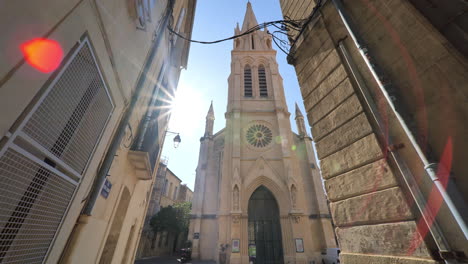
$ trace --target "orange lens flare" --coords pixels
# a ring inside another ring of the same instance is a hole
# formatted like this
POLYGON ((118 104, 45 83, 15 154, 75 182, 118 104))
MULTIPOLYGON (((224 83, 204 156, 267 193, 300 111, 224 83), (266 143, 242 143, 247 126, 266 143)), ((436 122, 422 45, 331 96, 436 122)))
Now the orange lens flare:
POLYGON ((26 42, 21 45, 21 50, 24 56, 27 63, 39 71, 45 73, 49 73, 55 70, 60 64, 63 58, 63 51, 59 43, 53 40, 41 38, 37 38, 26 42))

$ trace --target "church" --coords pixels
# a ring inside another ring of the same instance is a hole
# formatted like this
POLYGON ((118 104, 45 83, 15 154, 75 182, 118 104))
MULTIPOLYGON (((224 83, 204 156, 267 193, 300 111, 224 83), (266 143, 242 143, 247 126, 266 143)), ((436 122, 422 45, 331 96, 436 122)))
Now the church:
MULTIPOLYGON (((210 107, 206 119, 205 133, 201 139, 198 165, 196 171, 195 191, 188 239, 192 241, 192 258, 204 260, 214 260, 220 263, 249 263, 249 257, 255 257, 255 264, 274 263, 322 263, 321 254, 329 248, 337 248, 334 236, 332 223, 312 145, 312 140, 307 131, 302 114, 296 104, 295 117, 298 134, 291 131, 290 116, 286 103, 284 89, 276 58, 276 51, 272 47, 272 39, 267 30, 263 29, 235 39, 231 56, 231 71, 228 81, 228 99, 225 129, 213 133, 214 115, 213 103, 210 107)), ((249 1, 241 29, 238 24, 234 32, 237 35, 258 24, 250 2, 249 1)))

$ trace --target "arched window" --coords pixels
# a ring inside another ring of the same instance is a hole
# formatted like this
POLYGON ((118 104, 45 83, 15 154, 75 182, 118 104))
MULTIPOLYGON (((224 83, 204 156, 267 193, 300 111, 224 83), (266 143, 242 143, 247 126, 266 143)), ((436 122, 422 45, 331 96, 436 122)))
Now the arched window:
POLYGON ((247 97, 251 97, 253 96, 252 85, 252 77, 251 70, 250 66, 246 65, 244 69, 244 96, 247 97))
POLYGON ((258 71, 259 84, 260 96, 263 97, 267 97, 268 95, 266 78, 265 69, 263 66, 259 66, 258 71))

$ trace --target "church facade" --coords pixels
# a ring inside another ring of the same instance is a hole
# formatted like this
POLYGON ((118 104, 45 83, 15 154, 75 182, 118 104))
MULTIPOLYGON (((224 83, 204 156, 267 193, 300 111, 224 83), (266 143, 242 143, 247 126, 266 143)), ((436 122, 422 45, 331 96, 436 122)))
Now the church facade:
MULTIPOLYGON (((249 255, 256 255, 256 263, 321 263, 321 253, 327 249, 336 247, 332 224, 322 184, 319 170, 315 163, 312 141, 307 132, 302 114, 296 104, 295 117, 298 133, 294 133, 291 129, 282 80, 276 60, 276 52, 272 47, 272 37, 263 29, 234 40, 231 56, 231 73, 228 79, 228 102, 226 115, 226 127, 217 133, 213 133, 214 113, 212 104, 207 114, 205 132, 201 140, 189 234, 189 238, 192 242, 192 257, 196 259, 215 260, 219 263, 249 263, 249 255)), ((242 28, 237 25, 234 33, 239 34, 258 24, 250 3, 248 3, 242 28)))

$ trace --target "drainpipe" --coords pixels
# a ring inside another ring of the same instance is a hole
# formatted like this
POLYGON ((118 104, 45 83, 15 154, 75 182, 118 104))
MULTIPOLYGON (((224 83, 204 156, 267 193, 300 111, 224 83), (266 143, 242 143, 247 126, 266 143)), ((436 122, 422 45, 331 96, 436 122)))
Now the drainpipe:
POLYGON ((134 94, 131 99, 130 105, 125 112, 123 117, 119 124, 115 135, 111 143, 94 181, 93 186, 86 204, 81 214, 84 214, 90 216, 101 190, 101 188, 104 183, 113 162, 116 153, 125 134, 125 130, 142 91, 150 68, 161 42, 171 14, 174 1, 173 0, 169 0, 163 20, 159 29, 155 34, 156 34, 153 46, 151 47, 150 54, 145 64, 137 84, 134 94))
MULTIPOLYGON (((354 29, 355 28, 343 6, 341 0, 332 0, 332 1, 340 16, 344 25, 357 48, 373 76, 386 100, 411 143, 412 147, 416 150, 418 156, 424 165, 424 168, 436 187, 450 211, 465 237, 468 239, 468 229, 464 220, 454 203, 446 191, 443 185, 438 178, 434 168, 434 164, 429 162, 400 114, 396 109, 393 101, 394 97, 390 96, 387 90, 391 84, 383 80, 381 72, 382 72, 372 59, 372 57, 363 41, 354 29)), ((442 246, 446 248, 442 251, 451 250, 445 239, 441 239, 442 244, 437 243, 438 247, 442 246)), ((444 260, 448 263, 458 263, 447 260, 444 260)), ((443 235, 439 230, 441 238, 443 235)), ((424 216, 424 212, 422 212, 423 218, 424 216)))

